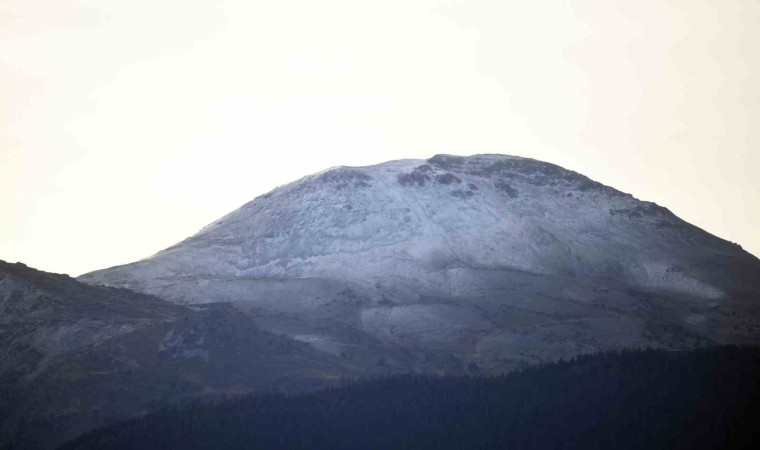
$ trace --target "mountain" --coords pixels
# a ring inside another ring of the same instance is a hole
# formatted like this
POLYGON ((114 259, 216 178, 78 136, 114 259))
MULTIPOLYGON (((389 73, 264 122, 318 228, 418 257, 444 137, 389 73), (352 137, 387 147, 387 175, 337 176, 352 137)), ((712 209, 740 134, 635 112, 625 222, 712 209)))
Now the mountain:
POLYGON ((208 304, 193 308, 173 304, 155 297, 122 289, 85 285, 68 276, 41 272, 21 264, 11 264, 0 261, 0 419, 0 448, 49 448, 88 429, 149 411, 166 404, 193 398, 209 398, 261 391, 301 391, 331 384, 336 378, 368 374, 337 358, 330 358, 302 343, 261 330, 245 315, 228 305, 208 304))
POLYGON ((438 155, 426 160, 401 160, 368 167, 338 167, 300 179, 257 198, 181 242, 146 259, 84 275, 78 279, 89 284, 128 288, 187 306, 223 302, 246 314, 260 329, 304 343, 325 356, 337 357, 362 367, 382 366, 401 371, 501 373, 527 365, 585 353, 632 347, 686 349, 713 344, 757 344, 760 340, 760 260, 734 245, 681 220, 665 208, 635 198, 556 165, 520 157, 497 155, 456 156, 438 155))

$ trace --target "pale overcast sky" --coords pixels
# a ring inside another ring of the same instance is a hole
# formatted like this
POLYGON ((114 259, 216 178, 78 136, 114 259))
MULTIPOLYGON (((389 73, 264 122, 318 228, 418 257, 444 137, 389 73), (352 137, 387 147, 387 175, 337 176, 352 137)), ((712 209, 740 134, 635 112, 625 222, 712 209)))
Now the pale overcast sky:
POLYGON ((760 6, 757 0, 543 0, 405 1, 106 0, 0 0, 0 258, 73 275, 146 257, 184 238, 256 196, 302 176, 334 165, 366 165, 401 158, 426 158, 436 154, 505 153, 549 161, 668 208, 687 221, 760 255, 760 6))

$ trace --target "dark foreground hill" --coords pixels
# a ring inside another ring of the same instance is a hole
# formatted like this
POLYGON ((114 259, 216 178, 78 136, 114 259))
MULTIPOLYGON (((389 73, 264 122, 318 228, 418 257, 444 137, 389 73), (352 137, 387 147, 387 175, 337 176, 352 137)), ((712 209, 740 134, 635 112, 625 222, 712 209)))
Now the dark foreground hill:
POLYGON ((261 395, 212 404, 194 404, 165 410, 89 433, 66 445, 61 450, 120 449, 438 449, 682 449, 755 448, 760 437, 760 421, 749 413, 760 408, 760 348, 717 347, 686 352, 651 350, 581 356, 569 362, 561 362, 493 378, 404 376, 378 380, 299 396, 261 395))
POLYGON ((89 286, 64 275, 42 272, 20 264, 0 262, 0 447, 35 449, 52 448, 86 430, 150 411, 166 404, 190 398, 211 398, 215 396, 274 390, 295 391, 323 386, 340 376, 358 373, 341 360, 326 358, 308 346, 261 330, 246 316, 228 305, 218 304, 197 308, 179 306, 152 296, 121 289, 89 286))

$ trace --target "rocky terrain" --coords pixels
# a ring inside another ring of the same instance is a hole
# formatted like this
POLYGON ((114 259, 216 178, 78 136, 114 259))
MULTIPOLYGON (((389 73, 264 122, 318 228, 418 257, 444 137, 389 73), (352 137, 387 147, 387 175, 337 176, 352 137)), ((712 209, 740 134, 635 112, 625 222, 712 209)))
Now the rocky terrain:
POLYGON ((338 167, 300 179, 260 197, 204 228, 197 234, 144 260, 83 275, 81 282, 127 288, 158 296, 183 306, 225 302, 247 315, 262 329, 307 344, 319 353, 363 365, 377 364, 404 371, 472 371, 494 373, 575 354, 630 347, 685 349, 717 343, 760 343, 760 261, 742 249, 681 220, 665 208, 635 198, 561 167, 530 159, 499 155, 456 156, 438 155, 426 160, 401 160, 368 167, 338 167))
POLYGON ((0 432, 0 448, 48 448, 85 430, 154 409, 160 405, 191 398, 206 398, 261 391, 300 391, 330 384, 339 377, 365 374, 341 359, 326 357, 305 344, 269 333, 256 327, 249 318, 227 305, 206 305, 196 308, 175 305, 152 296, 121 289, 88 286, 66 276, 41 272, 19 264, 0 262, 0 432))

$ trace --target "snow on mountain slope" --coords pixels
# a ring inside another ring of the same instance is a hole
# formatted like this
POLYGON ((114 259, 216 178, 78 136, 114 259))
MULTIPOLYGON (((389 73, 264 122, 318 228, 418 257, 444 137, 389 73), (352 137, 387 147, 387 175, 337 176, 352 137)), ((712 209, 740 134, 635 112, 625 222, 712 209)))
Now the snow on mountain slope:
POLYGON ((368 167, 339 167, 306 177, 261 196, 203 229, 197 234, 145 260, 83 275, 81 281, 135 289, 182 303, 231 302, 254 317, 258 324, 338 355, 370 357, 376 347, 360 342, 365 338, 404 349, 450 356, 460 362, 495 368, 511 367, 518 360, 534 361, 599 349, 646 345, 684 347, 713 342, 758 342, 760 262, 750 254, 677 218, 667 209, 642 201, 557 166, 531 159, 499 155, 454 156, 438 155, 428 160, 401 160, 368 167))

